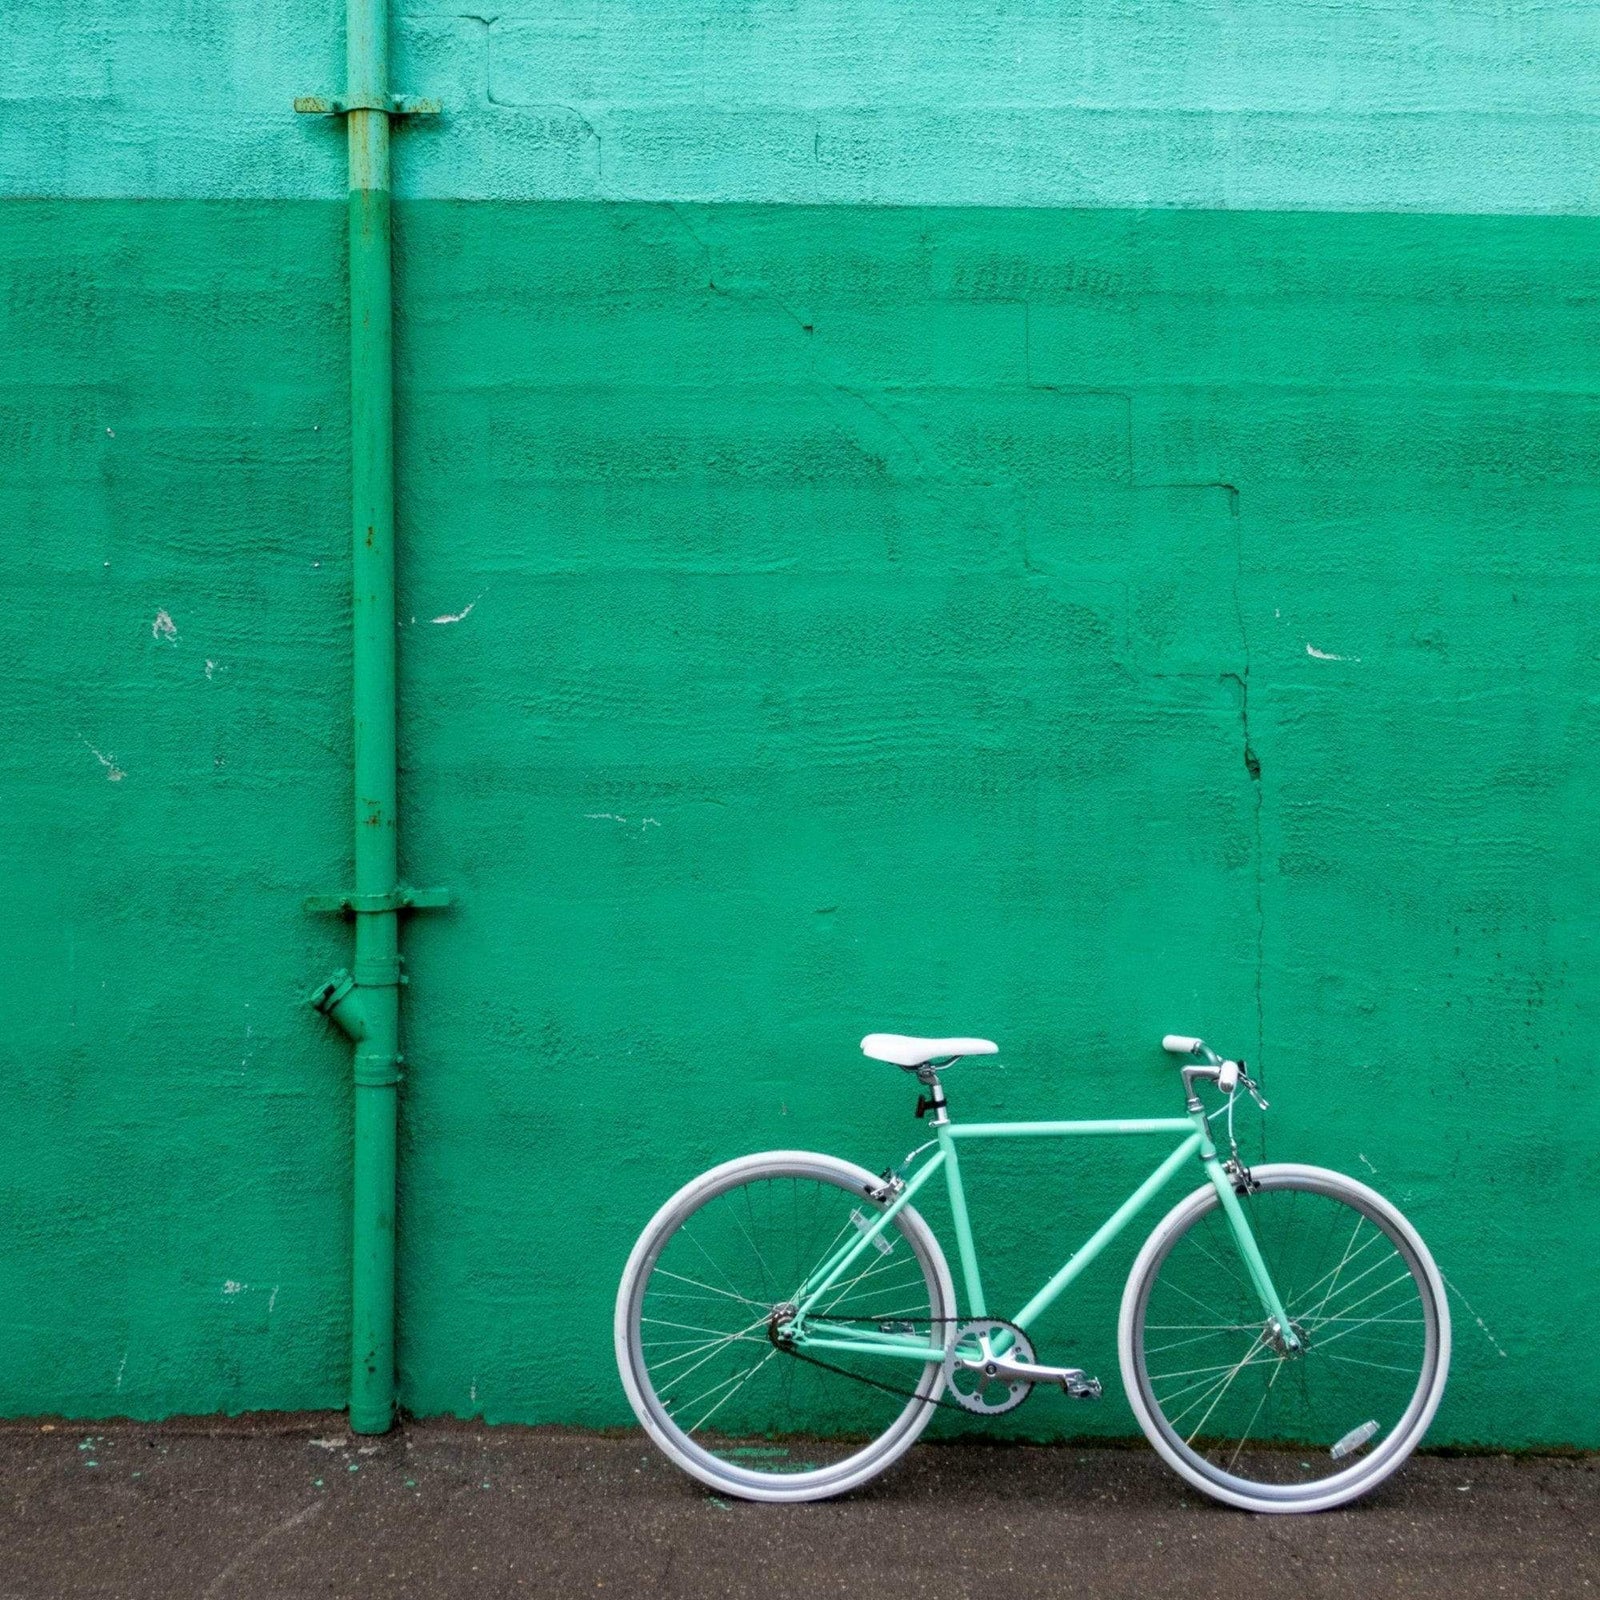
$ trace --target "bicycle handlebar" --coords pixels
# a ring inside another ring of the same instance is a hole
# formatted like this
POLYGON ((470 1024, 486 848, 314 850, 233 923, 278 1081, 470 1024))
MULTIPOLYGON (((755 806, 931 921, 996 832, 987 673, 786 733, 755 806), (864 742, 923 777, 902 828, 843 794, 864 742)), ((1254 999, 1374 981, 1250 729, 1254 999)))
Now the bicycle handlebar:
POLYGON ((1170 1034, 1163 1037, 1162 1046, 1167 1052, 1181 1056, 1199 1055, 1204 1061, 1183 1067, 1182 1074, 1191 1110, 1197 1109, 1199 1104, 1195 1096, 1194 1081, 1207 1080, 1214 1082, 1220 1091, 1231 1096, 1241 1084, 1264 1111, 1269 1104, 1261 1094, 1258 1086, 1250 1076, 1243 1061, 1226 1060, 1218 1055, 1198 1037, 1170 1034))

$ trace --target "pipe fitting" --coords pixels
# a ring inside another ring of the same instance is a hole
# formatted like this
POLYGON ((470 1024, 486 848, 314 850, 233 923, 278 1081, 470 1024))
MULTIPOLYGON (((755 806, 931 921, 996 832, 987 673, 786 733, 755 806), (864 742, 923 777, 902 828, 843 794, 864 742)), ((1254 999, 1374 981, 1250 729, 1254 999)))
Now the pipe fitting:
POLYGON ((316 988, 308 998, 310 1004, 334 1023, 351 1039, 359 1043, 368 1037, 369 1021, 355 979, 348 970, 340 968, 316 988))

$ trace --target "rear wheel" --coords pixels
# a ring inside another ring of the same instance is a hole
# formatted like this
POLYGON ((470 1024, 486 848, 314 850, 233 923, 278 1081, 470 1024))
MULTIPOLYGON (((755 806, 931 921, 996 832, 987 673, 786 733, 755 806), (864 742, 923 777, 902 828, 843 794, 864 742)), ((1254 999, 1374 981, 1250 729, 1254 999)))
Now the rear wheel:
POLYGON ((832 1350, 819 1352, 828 1368, 807 1361, 769 1337, 769 1326, 819 1266, 883 1209, 867 1195, 879 1180, 851 1163, 811 1153, 777 1152, 734 1160, 694 1180, 664 1205, 636 1243, 619 1288, 614 1337, 622 1382, 640 1423, 669 1458, 707 1485, 733 1496, 764 1501, 808 1501, 842 1493, 868 1480, 904 1453, 927 1425, 942 1387, 946 1323, 954 1314, 954 1290, 942 1251, 927 1224, 907 1206, 810 1313, 813 1327, 823 1314, 844 1327, 889 1323, 928 1338, 928 1362, 832 1350))
POLYGON ((1209 1185, 1185 1199, 1159 1224, 1134 1264, 1123 1299, 1118 1345, 1128 1398, 1154 1448, 1189 1482, 1227 1504, 1264 1512, 1314 1511, 1341 1505, 1372 1489, 1396 1470, 1420 1441, 1440 1401, 1449 1368, 1450 1326, 1441 1278, 1421 1238, 1395 1207, 1364 1185, 1324 1169, 1280 1163, 1253 1169, 1260 1189, 1239 1198, 1302 1350, 1289 1350, 1265 1317, 1215 1190, 1209 1185))

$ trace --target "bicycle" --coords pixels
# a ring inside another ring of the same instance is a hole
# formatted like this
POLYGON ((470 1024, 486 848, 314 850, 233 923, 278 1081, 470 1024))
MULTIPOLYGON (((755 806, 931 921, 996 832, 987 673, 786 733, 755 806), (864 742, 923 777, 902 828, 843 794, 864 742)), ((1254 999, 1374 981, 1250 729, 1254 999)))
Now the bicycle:
POLYGON ((754 1501, 789 1502, 833 1497, 867 1482, 906 1452, 941 1406, 992 1417, 1015 1408, 1041 1383, 1090 1401, 1102 1385, 1080 1369, 1037 1362, 1028 1329, 1185 1165, 1198 1157, 1207 1180, 1167 1212, 1138 1253, 1123 1294, 1117 1335, 1121 1377, 1135 1417, 1156 1452, 1190 1484, 1228 1505, 1265 1513, 1308 1512, 1342 1505, 1383 1483, 1414 1450, 1436 1412, 1448 1374, 1451 1326, 1441 1278, 1424 1242, 1398 1210, 1366 1185, 1329 1170, 1282 1162, 1248 1167, 1234 1137, 1234 1103, 1241 1090, 1268 1107, 1244 1062, 1224 1059, 1196 1037, 1167 1035, 1163 1048, 1183 1058, 1183 1117, 960 1124, 952 1120, 941 1074, 961 1058, 998 1052, 989 1040, 869 1034, 862 1052, 912 1073, 920 1085, 916 1116, 931 1116, 933 1137, 880 1175, 828 1155, 781 1150, 728 1161, 689 1183, 656 1212, 632 1251, 618 1291, 614 1340, 623 1387, 644 1430, 671 1460, 713 1490, 754 1501), (957 1154, 964 1141, 1025 1137, 1131 1137, 1181 1134, 1177 1146, 1022 1308, 1006 1320, 989 1314, 957 1154), (963 1316, 941 1244, 911 1203, 939 1171, 945 1174, 966 1306, 963 1316), (1221 1156, 1212 1126, 1224 1116, 1229 1153, 1221 1156), (1208 1112, 1198 1090, 1205 1084, 1223 1103, 1208 1112))

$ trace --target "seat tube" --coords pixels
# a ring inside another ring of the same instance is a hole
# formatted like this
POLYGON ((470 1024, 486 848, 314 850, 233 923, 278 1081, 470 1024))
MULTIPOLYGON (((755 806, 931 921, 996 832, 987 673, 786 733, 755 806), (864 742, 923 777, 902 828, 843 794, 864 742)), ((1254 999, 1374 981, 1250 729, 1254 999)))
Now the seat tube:
POLYGON ((987 1311, 955 1144, 948 1131, 948 1119, 941 1110, 936 1132, 940 1148, 945 1158, 948 1191, 970 1317, 985 1317, 987 1311))

